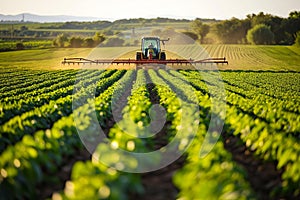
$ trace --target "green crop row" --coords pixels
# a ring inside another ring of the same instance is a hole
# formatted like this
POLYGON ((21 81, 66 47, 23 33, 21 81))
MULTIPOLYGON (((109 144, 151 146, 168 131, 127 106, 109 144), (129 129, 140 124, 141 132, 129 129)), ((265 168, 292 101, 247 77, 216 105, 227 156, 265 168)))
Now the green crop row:
MULTIPOLYGON (((287 194, 291 194, 295 196, 299 195, 300 175, 299 167, 300 165, 300 146, 297 138, 290 134, 284 134, 284 128, 276 126, 276 121, 272 123, 267 122, 267 120, 263 120, 259 118, 255 118, 250 114, 259 104, 252 103, 252 106, 245 106, 250 103, 239 95, 234 93, 232 93, 226 98, 229 103, 226 107, 226 116, 220 116, 228 126, 228 130, 227 131, 241 138, 241 139, 248 148, 261 158, 267 161, 270 160, 276 161, 278 170, 283 170, 282 179, 282 185, 278 193, 287 194)), ((204 86, 203 82, 196 79, 188 79, 196 88, 208 93, 204 86)), ((287 120, 289 120, 290 126, 299 120, 299 118, 293 119, 286 117, 287 120)), ((288 114, 285 112, 280 113, 280 108, 278 108, 277 113, 282 116, 288 114)), ((294 125, 296 132, 297 130, 297 124, 294 125)), ((277 191, 272 192, 278 192, 278 188, 277 191)))
MULTIPOLYGON (((35 96, 40 95, 51 92, 57 89, 69 86, 70 85, 74 85, 76 72, 74 70, 74 72, 63 74, 59 76, 58 77, 55 73, 53 76, 47 76, 47 79, 40 83, 33 83, 32 85, 25 87, 18 88, 11 90, 8 91, 1 94, 1 103, 10 104, 16 101, 23 100, 21 99, 26 99, 31 96, 35 96)), ((90 72, 86 71, 85 73, 81 74, 83 76, 87 79, 91 78, 94 76, 100 75, 98 74, 103 72, 99 71, 101 72, 94 71, 96 72, 90 72)))
MULTIPOLYGON (((53 180, 53 177, 63 163, 63 159, 69 155, 73 155, 77 148, 82 148, 82 143, 76 132, 76 128, 79 129, 88 125, 91 111, 92 113, 94 107, 97 113, 109 113, 110 107, 107 105, 114 91, 121 89, 130 83, 129 79, 132 79, 132 73, 128 72, 125 76, 118 81, 114 79, 106 79, 107 84, 112 85, 93 100, 95 107, 91 104, 85 104, 75 109, 72 114, 66 117, 63 117, 54 123, 53 127, 50 129, 38 131, 34 134, 24 136, 21 141, 17 143, 13 146, 9 146, 0 156, 0 167, 1 171, 0 176, 0 193, 4 195, 8 199, 17 199, 29 198, 27 199, 37 198, 36 193, 36 188, 38 184, 49 183, 49 181, 53 180), (81 120, 75 122, 82 125, 76 126, 74 122, 74 115, 76 116, 80 115, 83 116, 77 119, 81 120)), ((120 71, 115 74, 123 75, 125 71, 120 71)), ((102 118, 107 118, 111 115, 102 115, 102 118)))
MULTIPOLYGON (((24 94, 22 99, 17 99, 8 104, 0 103, 0 116, 1 116, 0 120, 0 124, 2 124, 15 116, 20 115, 23 113, 28 112, 39 107, 44 105, 50 102, 50 101, 54 101, 68 96, 68 95, 72 95, 73 89, 74 84, 75 84, 74 80, 72 80, 67 87, 60 87, 58 88, 50 86, 51 91, 38 95, 34 95, 26 93, 24 94)), ((85 87, 94 82, 98 80, 97 74, 98 75, 99 75, 103 72, 101 71, 84 76, 80 76, 80 78, 77 78, 77 82, 81 80, 82 83, 84 83, 83 87, 85 87)), ((101 78, 104 78, 109 76, 115 71, 105 71, 101 76, 101 78)), ((65 85, 65 82, 61 83, 65 85)))
MULTIPOLYGON (((82 83, 81 89, 75 94, 60 98, 56 100, 51 101, 47 104, 36 108, 28 112, 23 113, 22 115, 18 115, 14 117, 0 127, 1 137, 1 151, 9 144, 13 144, 21 139, 24 135, 33 133, 38 130, 50 128, 52 124, 63 116, 67 116, 72 113, 72 103, 73 99, 80 98, 92 89, 96 87, 95 95, 97 96, 111 85, 115 81, 119 79, 122 75, 123 71, 118 71, 111 76, 107 78, 102 78, 105 76, 105 72, 99 75, 101 76, 95 77, 95 80, 86 80, 85 82, 80 82, 76 84, 82 83), (87 87, 85 87, 88 82, 92 84, 87 87), (97 82, 98 78, 100 80, 97 82), (95 81, 91 82, 90 81, 95 81)), ((65 88, 66 90, 69 88, 65 88)))
MULTIPOLYGON (((254 199, 255 196, 246 179, 247 175, 243 169, 233 161, 231 155, 224 148, 222 141, 218 141, 218 138, 215 139, 216 144, 210 144, 213 140, 214 137, 218 137, 218 133, 216 133, 212 130, 218 130, 212 127, 218 127, 220 123, 220 119, 214 119, 212 124, 210 124, 212 114, 212 102, 210 97, 192 88, 184 90, 194 93, 194 98, 198 99, 193 101, 198 103, 199 109, 197 116, 198 123, 197 124, 198 130, 195 131, 195 137, 192 143, 185 153, 187 157, 187 160, 183 168, 177 171, 173 178, 175 185, 180 189, 179 198, 182 199, 254 199), (205 157, 201 157, 200 150, 209 151, 205 157), (205 140, 208 134, 211 139, 209 140, 205 140), (213 145, 213 148, 208 148, 213 145)), ((190 83, 182 75, 175 71, 169 71, 173 78, 169 75, 168 80, 171 80, 181 86, 191 87, 190 83)), ((186 126, 191 127, 191 124, 186 124, 186 126)), ((186 114, 182 116, 186 118, 186 114)))
MULTIPOLYGON (((126 130, 120 130, 120 127, 112 128, 109 135, 111 140, 112 149, 107 149, 103 146, 98 146, 93 158, 94 163, 80 163, 78 168, 74 168, 77 172, 74 179, 67 183, 63 197, 67 199, 71 198, 107 198, 112 199, 125 198, 129 198, 128 194, 132 192, 137 193, 141 192, 141 184, 138 178, 132 174, 126 174, 113 170, 115 168, 123 171, 124 163, 130 165, 134 168, 138 165, 136 160, 121 160, 115 160, 113 154, 110 157, 110 152, 113 152, 113 148, 120 148, 129 151, 143 152, 148 150, 144 148, 149 144, 139 139, 133 139, 137 136, 144 132, 143 127, 148 121, 144 122, 141 118, 149 107, 143 103, 149 101, 142 93, 147 94, 145 86, 139 86, 138 77, 136 83, 132 88, 138 88, 136 93, 134 89, 123 116, 128 126, 128 116, 141 126, 136 129, 130 128, 126 130), (113 164, 113 168, 108 168, 98 163, 99 158, 106 159, 113 164), (117 181, 119 176, 121 179, 132 180, 131 184, 128 184, 129 188, 122 185, 117 181), (88 181, 97 176, 103 181, 97 184, 93 181, 88 181), (103 170, 113 173, 106 177, 103 177, 103 170), (132 133, 135 137, 128 136, 127 132, 132 133), (103 196, 102 190, 107 191, 106 196, 103 196), (141 108, 136 108, 136 104, 143 105, 141 108), (89 168, 91 172, 87 173, 84 169, 89 168), (80 188, 90 188, 84 192, 80 188), (114 180, 110 175, 114 175, 114 180)), ((196 148, 199 152, 201 142, 198 140, 195 147, 187 152, 190 159, 197 161, 187 166, 191 174, 189 175, 192 179, 182 183, 183 176, 178 174, 175 178, 177 185, 182 191, 179 197, 188 199, 193 198, 221 197, 228 198, 253 198, 254 196, 245 178, 245 172, 232 161, 230 154, 226 152, 221 142, 217 142, 217 147, 211 155, 202 160, 198 160, 199 154, 195 154, 196 148), (203 181, 193 179, 196 173, 200 174, 197 176, 203 176, 203 181), (202 173, 198 168, 194 168, 195 165, 203 168, 202 173), (203 190, 207 191, 204 195, 200 195, 203 190), (196 189, 191 192, 187 193, 187 191, 192 191, 192 187, 196 189), (222 181, 222 185, 215 185, 222 181), (210 184, 206 184, 209 178, 210 184), (206 187, 210 187, 209 191, 206 187), (214 166, 212 171, 212 164, 214 166)), ((149 70, 149 75, 152 81, 156 84, 155 88, 160 98, 160 103, 167 111, 167 120, 172 123, 166 132, 170 141, 177 135, 179 143, 174 146, 180 150, 185 149, 195 129, 191 128, 198 125, 198 113, 189 106, 191 102, 195 102, 192 95, 187 91, 192 90, 189 85, 177 78, 164 71, 159 71, 159 76, 154 70, 149 70), (174 92, 171 89, 180 86, 181 89, 174 92)), ((210 105, 206 96, 202 96, 200 105, 206 107, 210 105), (203 100, 208 103, 204 105, 203 100)), ((202 129, 196 139, 203 138, 203 133, 206 131, 202 129)), ((155 159, 150 159, 154 162, 159 162, 159 156, 155 159)), ((151 163, 143 162, 144 167, 151 165, 151 163)), ((138 74, 142 73, 140 69, 138 74)), ((203 113, 202 117, 207 115, 203 113)), ((186 168, 182 171, 186 172, 186 168)))
POLYGON ((273 102, 279 103, 281 102, 287 111, 295 112, 299 113, 300 111, 298 104, 300 103, 298 98, 300 94, 298 89, 300 86, 299 82, 300 74, 298 73, 283 73, 285 72, 277 73, 266 72, 258 73, 252 73, 238 72, 236 73, 222 73, 223 78, 225 82, 229 85, 234 86, 236 90, 239 88, 247 97, 252 98, 256 97, 257 93, 258 95, 266 97, 270 99, 269 103, 273 102), (284 84, 281 83, 284 81, 284 84))
MULTIPOLYGON (((152 119, 148 112, 152 105, 150 99, 146 83, 145 70, 138 70, 137 74, 137 78, 132 88, 127 106, 123 110, 123 119, 109 131, 109 137, 110 141, 108 147, 105 143, 99 145, 93 155, 92 162, 90 161, 84 163, 80 162, 74 165, 71 180, 67 182, 64 193, 60 194, 62 198, 67 199, 87 198, 88 199, 128 199, 132 193, 139 194, 143 193, 141 182, 138 174, 127 173, 114 170, 140 170, 142 167, 146 169, 154 163, 160 163, 160 156, 142 159, 142 161, 129 155, 119 154, 114 150, 122 149, 128 152, 132 152, 141 153, 148 152, 152 145, 152 137, 144 138, 140 138, 152 132, 148 129, 152 119), (103 162, 111 167, 103 165, 103 162), (97 176, 97 179, 92 178, 97 176), (87 189, 82 190, 83 187, 87 189)), ((150 78, 163 84, 162 89, 155 88, 162 91, 161 102, 164 107, 168 110, 167 116, 168 120, 173 120, 175 115, 177 120, 173 124, 170 130, 175 130, 179 125, 182 111, 177 109, 180 105, 175 93, 171 91, 167 84, 163 80, 158 78, 154 71, 151 71, 150 78), (175 108, 174 104, 178 105, 175 108)), ((189 124, 186 124, 184 129, 185 131, 189 124)), ((152 114, 156 113, 154 110, 152 114)))
MULTIPOLYGON (((0 88, 1 93, 9 92, 10 91, 21 88, 25 88, 33 86, 37 84, 41 84, 45 81, 50 79, 48 78, 58 78, 64 74, 70 72, 68 71, 63 72, 55 71, 38 71, 30 73, 30 71, 24 70, 15 70, 11 72, 5 72, 5 70, 1 69, 1 72, 7 76, 0 78, 4 81, 1 84, 1 90, 0 88)), ((70 70, 73 71, 75 70, 70 70)))
POLYGON ((256 73, 203 71, 141 70, 134 71, 92 70, 53 72, 36 71, 32 73, 24 71, 24 78, 21 71, 2 69, 8 75, 1 84, 0 108, 0 195, 6 199, 37 199, 37 188, 61 181, 56 177, 62 167, 67 164, 69 158, 77 154, 80 149, 92 145, 92 149, 87 149, 93 153, 91 160, 76 162, 72 169, 71 179, 66 182, 64 191, 55 191, 52 199, 129 199, 143 196, 144 190, 140 174, 131 172, 142 172, 159 166, 164 167, 167 161, 175 161, 180 155, 185 154, 186 162, 173 176, 173 182, 179 190, 178 199, 254 199, 260 197, 250 187, 245 169, 233 160, 233 156, 224 147, 224 138, 215 131, 225 122, 222 132, 239 139, 243 143, 236 145, 244 146, 260 160, 275 163, 281 176, 281 188, 276 188, 268 195, 295 197, 300 195, 300 146, 298 141, 300 128, 298 86, 297 73, 274 73, 270 72, 256 73), (152 152, 153 148, 160 153, 137 157, 133 155, 152 152), (99 145, 100 134, 98 123, 106 135, 99 145), (289 79, 286 85, 282 85, 282 77, 289 79), (221 86, 222 80, 221 75, 224 79, 224 92, 221 86), (203 151, 208 153, 205 157, 201 157, 203 151), (95 124, 95 115, 98 120, 95 124))
MULTIPOLYGON (((268 104, 269 108, 271 106, 275 108, 273 112, 277 111, 276 110, 276 106, 284 111, 288 113, 292 113, 296 114, 296 113, 300 112, 300 110, 298 106, 300 102, 296 102, 299 101, 295 97, 288 100, 289 99, 283 99, 278 97, 278 98, 264 94, 259 93, 259 91, 254 88, 250 86, 250 87, 241 88, 236 86, 232 86, 232 83, 229 84, 225 84, 226 89, 228 92, 232 92, 238 94, 243 97, 249 99, 255 99, 260 105, 264 105, 268 104)), ((280 92, 283 93, 285 92, 280 92)))
MULTIPOLYGON (((29 41, 21 42, 24 45, 24 48, 28 49, 45 48, 49 48, 53 47, 53 42, 51 40, 47 40, 45 41, 29 41)), ((1 42, 0 45, 0 51, 6 51, 17 50, 17 44, 20 43, 20 42, 16 42, 10 41, 12 42, 1 42)))
MULTIPOLYGON (((236 86, 225 84, 226 94, 226 102, 230 105, 235 107, 239 109, 243 112, 253 116, 253 117, 258 118, 267 123, 273 128, 277 131, 283 131, 289 134, 293 135, 298 139, 300 136, 300 116, 290 110, 294 109, 292 107, 299 107, 300 104, 294 102, 291 107, 287 107, 292 103, 281 99, 273 99, 275 98, 260 93, 252 88, 242 89, 236 86)), ((181 72, 187 76, 193 85, 196 83, 196 87, 203 90, 207 90, 206 83, 202 80, 200 80, 194 76, 190 76, 189 72, 181 72)), ((206 76, 210 76, 207 72, 206 76)), ((200 75, 198 72, 198 76, 200 75)))
POLYGON ((238 86, 247 89, 251 88, 256 90, 253 91, 263 94, 279 99, 287 100, 294 99, 296 100, 299 95, 299 91, 297 90, 299 87, 299 82, 297 81, 300 77, 300 73, 289 72, 291 73, 285 72, 267 72, 257 73, 253 72, 248 73, 242 72, 235 73, 223 73, 223 79, 228 81, 233 84, 237 83, 238 86), (284 79, 284 85, 282 83, 284 79))
POLYGON ((135 194, 141 194, 143 190, 139 174, 116 171, 119 170, 133 170, 140 167, 149 165, 153 160, 141 163, 132 156, 123 154, 122 151, 116 151, 120 149, 130 152, 136 152, 140 153, 148 151, 149 140, 140 138, 141 133, 148 133, 147 128, 150 122, 149 120, 148 111, 152 105, 149 96, 149 92, 146 86, 146 78, 144 70, 138 70, 136 79, 134 84, 132 85, 131 94, 128 98, 128 102, 122 111, 123 117, 116 125, 109 130, 108 136, 110 141, 98 145, 94 153, 91 161, 76 163, 72 171, 72 176, 71 180, 67 182, 64 192, 61 194, 54 194, 59 195, 64 199, 130 199, 130 195, 135 194))
MULTIPOLYGON (((71 81, 76 73, 75 71, 72 71, 68 73, 64 73, 58 76, 56 75, 58 74, 48 75, 45 77, 44 78, 43 82, 35 84, 29 85, 31 86, 16 88, 11 88, 7 91, 0 94, 0 97, 3 102, 7 102, 11 99, 21 98, 25 93, 34 92, 34 94, 38 94, 41 93, 40 90, 47 88, 54 85, 54 84, 58 84, 62 82, 69 81, 71 81)), ((38 75, 34 77, 31 78, 33 79, 39 79, 38 75)), ((23 81, 29 82, 31 81, 27 79, 23 81)), ((10 82, 9 78, 6 82, 10 82)))

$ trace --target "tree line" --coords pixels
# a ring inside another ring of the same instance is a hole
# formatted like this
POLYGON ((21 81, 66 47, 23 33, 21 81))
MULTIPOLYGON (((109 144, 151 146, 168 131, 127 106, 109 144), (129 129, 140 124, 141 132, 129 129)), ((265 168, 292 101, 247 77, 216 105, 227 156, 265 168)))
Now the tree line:
POLYGON ((266 44, 289 45, 294 44, 297 36, 300 30, 300 12, 296 11, 292 11, 287 18, 284 18, 261 12, 258 14, 253 14, 247 15, 246 19, 241 19, 233 18, 228 20, 224 20, 219 22, 210 24, 202 22, 201 19, 196 19, 191 23, 191 27, 194 34, 196 34, 198 40, 202 43, 215 43, 218 39, 220 43, 229 44, 266 44), (209 34, 216 37, 209 36, 209 34))
POLYGON ((139 42, 135 40, 133 44, 129 43, 126 43, 125 39, 122 38, 117 35, 113 36, 108 36, 103 34, 99 32, 96 32, 94 36, 92 37, 71 36, 68 36, 70 35, 64 33, 57 36, 53 41, 53 46, 62 48, 66 47, 75 48, 80 48, 84 47, 89 48, 96 47, 100 45, 103 46, 107 46, 111 47, 118 46, 126 46, 135 45, 139 42))
POLYGON ((101 43, 106 39, 104 35, 99 33, 100 32, 96 32, 94 36, 85 38, 78 36, 71 36, 71 37, 67 34, 63 33, 57 36, 53 41, 53 45, 56 47, 69 47, 73 48, 88 47, 94 47, 101 43))

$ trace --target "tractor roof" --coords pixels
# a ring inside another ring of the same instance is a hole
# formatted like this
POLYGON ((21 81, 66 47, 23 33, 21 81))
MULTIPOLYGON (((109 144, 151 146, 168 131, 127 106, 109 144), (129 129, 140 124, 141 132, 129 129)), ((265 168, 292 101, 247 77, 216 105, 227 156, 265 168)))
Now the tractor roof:
POLYGON ((144 39, 159 39, 157 40, 161 39, 157 36, 145 36, 141 38, 144 39))

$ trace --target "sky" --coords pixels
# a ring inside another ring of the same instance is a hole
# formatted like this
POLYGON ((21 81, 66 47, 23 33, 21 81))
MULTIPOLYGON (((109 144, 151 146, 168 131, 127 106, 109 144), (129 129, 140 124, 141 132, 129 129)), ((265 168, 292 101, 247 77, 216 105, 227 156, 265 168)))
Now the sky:
POLYGON ((121 0, 83 0, 0 0, 0 14, 13 15, 23 13, 29 13, 41 15, 65 15, 80 16, 95 17, 112 20, 128 18, 139 18, 166 17, 191 19, 200 18, 223 19, 229 19, 234 17, 242 19, 248 14, 263 12, 283 17, 287 17, 290 12, 295 10, 300 11, 300 0, 180 0, 121 0))

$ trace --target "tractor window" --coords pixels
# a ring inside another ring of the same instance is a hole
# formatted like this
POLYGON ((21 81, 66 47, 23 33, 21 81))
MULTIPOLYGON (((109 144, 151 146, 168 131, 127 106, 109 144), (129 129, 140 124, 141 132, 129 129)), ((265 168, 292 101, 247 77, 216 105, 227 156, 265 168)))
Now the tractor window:
POLYGON ((146 53, 145 51, 146 51, 150 48, 154 49, 156 53, 158 50, 159 52, 159 40, 150 38, 146 38, 148 39, 144 39, 143 44, 142 50, 146 53))
POLYGON ((157 48, 157 40, 145 40, 145 47, 148 48, 157 48))

